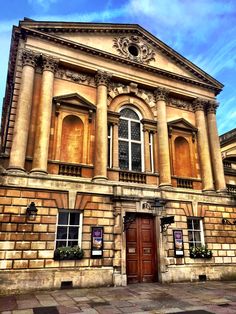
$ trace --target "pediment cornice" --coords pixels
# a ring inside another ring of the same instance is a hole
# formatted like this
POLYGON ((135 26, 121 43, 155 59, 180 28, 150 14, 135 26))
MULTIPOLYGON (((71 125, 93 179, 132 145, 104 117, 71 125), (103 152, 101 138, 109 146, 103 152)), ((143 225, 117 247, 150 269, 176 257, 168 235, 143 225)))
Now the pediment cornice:
POLYGON ((73 106, 77 106, 88 110, 92 110, 94 111, 96 110, 96 106, 82 96, 77 93, 71 93, 73 94, 68 94, 59 96, 55 96, 53 99, 53 102, 57 104, 64 105, 73 106))
POLYGON ((69 27, 62 28, 53 27, 49 28, 42 27, 35 29, 22 26, 21 31, 26 35, 30 35, 42 38, 46 40, 88 53, 109 59, 124 64, 163 76, 173 80, 181 81, 190 84, 199 86, 214 91, 216 95, 222 90, 223 85, 203 71, 169 47, 144 30, 139 25, 134 28, 116 28, 112 29, 98 28, 93 28, 71 29, 71 31, 86 32, 103 32, 108 33, 108 32, 120 34, 129 32, 138 35, 145 39, 145 41, 152 45, 161 51, 167 56, 196 76, 199 80, 181 75, 145 64, 124 58, 125 57, 120 56, 94 48, 57 36, 57 33, 62 32, 69 32, 69 27), (54 33, 49 35, 49 30, 54 33))
POLYGON ((172 120, 174 121, 170 121, 167 123, 169 130, 170 128, 175 129, 179 129, 191 132, 197 132, 198 130, 198 129, 186 120, 183 118, 179 118, 181 119, 172 120))

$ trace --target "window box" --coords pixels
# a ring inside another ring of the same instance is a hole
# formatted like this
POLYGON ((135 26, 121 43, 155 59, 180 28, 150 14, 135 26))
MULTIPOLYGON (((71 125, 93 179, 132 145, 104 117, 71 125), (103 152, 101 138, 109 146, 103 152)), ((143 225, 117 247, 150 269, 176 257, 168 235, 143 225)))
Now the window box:
POLYGON ((208 249, 204 246, 199 246, 201 247, 191 247, 190 250, 190 258, 212 258, 212 251, 208 249))
POLYGON ((69 246, 67 247, 61 247, 57 248, 54 252, 54 260, 79 260, 83 258, 84 253, 82 249, 78 246, 71 247, 69 246))

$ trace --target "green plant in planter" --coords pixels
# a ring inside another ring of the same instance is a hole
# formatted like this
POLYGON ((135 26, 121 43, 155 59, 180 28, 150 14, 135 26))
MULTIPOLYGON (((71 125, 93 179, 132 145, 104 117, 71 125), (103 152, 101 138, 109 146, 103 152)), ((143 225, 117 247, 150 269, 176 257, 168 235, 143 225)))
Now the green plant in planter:
POLYGON ((205 246, 202 246, 198 247, 190 247, 190 257, 193 258, 211 258, 212 256, 212 251, 205 246))
POLYGON ((78 246, 74 246, 72 247, 69 246, 65 247, 61 247, 57 248, 54 252, 54 260, 78 260, 83 258, 84 253, 82 249, 78 246))

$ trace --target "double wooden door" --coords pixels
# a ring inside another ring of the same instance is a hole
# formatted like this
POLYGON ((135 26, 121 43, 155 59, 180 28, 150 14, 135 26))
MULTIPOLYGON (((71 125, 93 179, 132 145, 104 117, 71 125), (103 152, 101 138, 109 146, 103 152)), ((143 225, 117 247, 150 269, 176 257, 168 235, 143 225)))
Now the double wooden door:
POLYGON ((152 282, 156 280, 157 275, 156 254, 156 247, 154 229, 154 217, 151 215, 139 214, 128 227, 126 231, 126 265, 127 279, 128 283, 148 282, 152 282))

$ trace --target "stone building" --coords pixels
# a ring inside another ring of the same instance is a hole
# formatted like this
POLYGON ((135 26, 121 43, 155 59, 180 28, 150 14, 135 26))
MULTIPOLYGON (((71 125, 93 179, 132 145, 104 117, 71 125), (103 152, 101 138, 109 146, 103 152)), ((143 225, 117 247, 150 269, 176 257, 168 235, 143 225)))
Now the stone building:
POLYGON ((236 128, 225 133, 220 136, 220 143, 223 162, 225 177, 227 187, 229 192, 236 195, 236 128))
POLYGON ((216 122, 217 95, 222 89, 223 85, 138 25, 55 22, 41 22, 25 19, 13 28, 6 91, 3 108, 1 141, 2 145, 1 187, 0 290, 11 291, 37 289, 110 285, 124 285, 134 282, 158 281, 165 282, 206 279, 225 279, 235 276, 236 255, 235 226, 231 223, 236 217, 234 197, 227 193, 216 122), (63 246, 72 247, 78 244, 84 251, 83 259, 56 260, 53 251, 63 246), (195 258, 194 249, 206 245, 210 251, 202 251, 204 258, 195 258))

